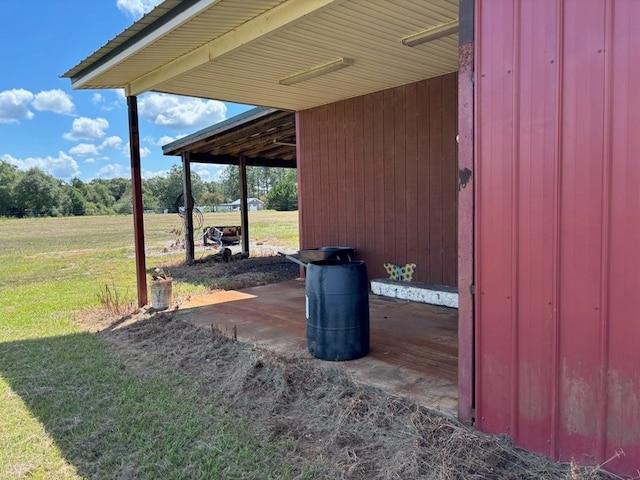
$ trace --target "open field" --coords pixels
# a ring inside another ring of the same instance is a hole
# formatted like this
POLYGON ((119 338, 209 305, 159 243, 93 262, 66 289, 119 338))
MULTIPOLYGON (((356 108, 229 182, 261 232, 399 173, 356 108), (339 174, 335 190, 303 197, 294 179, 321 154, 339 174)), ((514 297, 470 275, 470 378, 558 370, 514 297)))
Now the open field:
MULTIPOLYGON (((131 307, 135 299, 132 217, 86 217, 80 218, 0 220, 0 421, 0 479, 312 479, 479 479, 490 478, 535 479, 588 479, 615 478, 600 470, 559 464, 512 447, 508 439, 483 434, 404 399, 391 397, 373 388, 355 384, 344 374, 306 358, 286 358, 235 340, 228 333, 193 325, 179 308, 161 312, 131 307), (102 307, 106 296, 116 300, 108 310, 102 307)), ((197 294, 212 288, 235 288, 297 276, 297 266, 278 258, 258 258, 227 264, 210 263, 211 250, 196 245, 197 266, 183 267, 184 252, 180 249, 181 221, 177 215, 149 215, 145 217, 147 267, 163 266, 174 275, 174 297, 197 294)), ((251 212, 251 241, 268 250, 297 249, 297 212, 251 212)), ((203 225, 233 225, 240 222, 236 214, 206 214, 203 225)))
MULTIPOLYGON (((0 405, 0 478, 235 478, 233 472, 245 472, 236 478, 281 478, 310 475, 315 466, 288 461, 289 441, 270 441, 267 434, 234 414, 221 411, 214 403, 203 405, 193 401, 192 387, 185 377, 165 372, 142 376, 127 371, 121 360, 95 335, 87 333, 74 320, 79 312, 98 309, 105 287, 117 294, 122 307, 135 300, 135 269, 133 257, 133 222, 131 217, 76 217, 11 220, 0 219, 0 405)), ((145 217, 146 250, 152 255, 167 251, 157 263, 180 263, 185 254, 172 247, 182 227, 178 215, 149 215, 145 217)), ((297 212, 252 212, 250 217, 256 238, 267 243, 276 237, 293 248, 297 248, 297 212)), ((207 214, 204 219, 212 225, 240 223, 238 214, 207 214)), ((200 292, 207 287, 188 283, 176 285, 177 295, 200 292)))

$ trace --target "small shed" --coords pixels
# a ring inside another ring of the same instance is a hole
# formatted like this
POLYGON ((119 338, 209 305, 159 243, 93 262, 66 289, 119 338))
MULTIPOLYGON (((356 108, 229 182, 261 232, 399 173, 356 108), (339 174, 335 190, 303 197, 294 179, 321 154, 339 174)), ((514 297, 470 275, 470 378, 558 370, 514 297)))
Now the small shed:
MULTIPOLYGON (((217 204, 216 211, 241 211, 241 199, 238 199, 230 203, 217 204)), ((247 198, 247 207, 248 211, 258 211, 264 209, 264 202, 257 198, 253 197, 251 198, 247 198)))

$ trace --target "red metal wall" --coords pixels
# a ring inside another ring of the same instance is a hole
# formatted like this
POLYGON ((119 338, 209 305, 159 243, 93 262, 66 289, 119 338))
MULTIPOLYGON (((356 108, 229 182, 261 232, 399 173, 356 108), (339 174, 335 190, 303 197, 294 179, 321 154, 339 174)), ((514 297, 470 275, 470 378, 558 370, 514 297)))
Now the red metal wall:
POLYGON ((637 304, 640 275, 640 96, 637 82, 640 77, 640 3, 636 0, 500 0, 476 2, 476 398, 477 425, 485 431, 509 433, 519 445, 557 458, 595 465, 607 461, 621 449, 626 454, 607 463, 607 468, 623 473, 634 473, 640 464, 640 323, 637 304))
POLYGON ((299 193, 300 211, 300 241, 302 249, 331 245, 355 246, 357 258, 365 260, 370 278, 388 277, 382 263, 417 263, 414 281, 456 286, 457 247, 456 203, 457 199, 457 78, 456 73, 300 112, 297 116, 299 193))

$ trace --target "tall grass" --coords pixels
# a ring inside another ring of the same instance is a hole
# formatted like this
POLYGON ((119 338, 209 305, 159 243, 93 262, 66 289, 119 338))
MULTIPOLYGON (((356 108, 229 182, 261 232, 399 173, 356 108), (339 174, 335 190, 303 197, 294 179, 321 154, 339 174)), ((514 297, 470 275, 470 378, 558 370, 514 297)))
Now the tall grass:
MULTIPOLYGON (((127 369, 98 336, 81 330, 72 319, 81 310, 98 307, 105 290, 123 303, 136 300, 132 217, 79 217, 12 220, 0 219, 0 405, 0 478, 275 478, 312 477, 313 467, 293 464, 286 457, 293 445, 290 440, 272 441, 265 432, 228 412, 218 410, 213 399, 204 403, 187 377, 166 371, 144 376, 127 369)), ((295 213, 251 212, 252 239, 282 238, 284 245, 297 246, 297 217, 295 213)), ((145 245, 148 252, 159 251, 173 240, 171 229, 183 227, 177 215, 152 215, 145 218, 145 245)), ((205 223, 212 225, 240 223, 230 214, 206 214, 205 223)))

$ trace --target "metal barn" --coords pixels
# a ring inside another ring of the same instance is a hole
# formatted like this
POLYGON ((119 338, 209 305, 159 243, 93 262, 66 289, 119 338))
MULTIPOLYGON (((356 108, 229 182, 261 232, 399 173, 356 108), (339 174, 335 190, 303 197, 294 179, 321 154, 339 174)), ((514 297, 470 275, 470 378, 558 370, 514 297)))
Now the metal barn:
MULTIPOLYGON (((640 96, 632 81, 640 77, 640 2, 633 0, 187 0, 168 0, 65 74, 76 88, 124 88, 130 104, 133 183, 139 182, 139 154, 136 150, 136 96, 151 90, 296 111, 296 153, 299 176, 301 247, 332 243, 352 244, 372 267, 372 276, 381 275, 381 263, 416 261, 421 281, 459 287, 459 418, 484 431, 509 434, 516 444, 557 459, 600 465, 622 474, 633 474, 640 465, 640 325, 634 298, 640 279, 640 225, 633 220, 640 207, 640 135, 640 96)), ((139 271, 144 272, 141 209, 136 214, 139 271)), ((138 289, 141 301, 146 299, 146 286, 138 289)))

